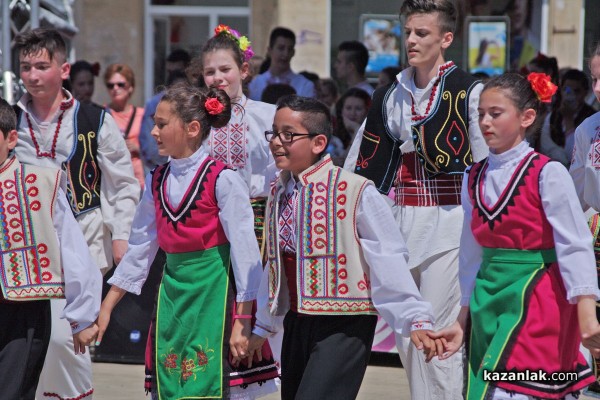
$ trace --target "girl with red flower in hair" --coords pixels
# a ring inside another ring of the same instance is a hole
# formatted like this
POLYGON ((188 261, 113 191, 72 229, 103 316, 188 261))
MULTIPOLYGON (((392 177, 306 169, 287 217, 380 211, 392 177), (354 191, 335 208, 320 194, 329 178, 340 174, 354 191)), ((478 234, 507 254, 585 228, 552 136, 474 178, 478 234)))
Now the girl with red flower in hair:
POLYGON ((461 196, 465 215, 460 247, 459 279, 462 293, 460 314, 454 324, 432 335, 438 346, 437 355, 445 359, 458 350, 466 336, 467 370, 465 399, 575 399, 579 391, 595 381, 592 370, 579 350, 581 342, 595 354, 600 354, 600 326, 596 317, 595 303, 599 295, 591 237, 572 182, 564 166, 534 151, 524 139, 527 130, 533 129, 541 102, 549 102, 557 88, 546 74, 531 74, 526 78, 517 74, 506 74, 489 80, 481 93, 478 110, 480 127, 490 151, 488 157, 468 169, 463 180, 461 196), (502 377, 514 376, 508 381, 502 377))
POLYGON ((216 89, 200 89, 181 83, 169 88, 159 103, 154 118, 155 126, 151 133, 157 142, 160 155, 170 157, 170 161, 156 168, 147 176, 145 188, 133 221, 128 250, 109 282, 112 286, 103 302, 98 322, 100 328, 99 343, 109 323, 111 312, 126 292, 139 294, 159 246, 167 253, 167 260, 159 289, 156 315, 150 337, 154 380, 149 390, 161 399, 200 398, 253 398, 256 393, 250 387, 259 387, 264 391, 269 385, 255 385, 278 375, 274 363, 259 370, 249 370, 241 367, 241 360, 247 357, 248 340, 251 334, 252 310, 260 282, 262 270, 259 248, 254 236, 253 215, 248 196, 248 188, 239 174, 209 155, 202 143, 210 134, 211 129, 226 126, 231 117, 231 104, 226 92, 216 89))

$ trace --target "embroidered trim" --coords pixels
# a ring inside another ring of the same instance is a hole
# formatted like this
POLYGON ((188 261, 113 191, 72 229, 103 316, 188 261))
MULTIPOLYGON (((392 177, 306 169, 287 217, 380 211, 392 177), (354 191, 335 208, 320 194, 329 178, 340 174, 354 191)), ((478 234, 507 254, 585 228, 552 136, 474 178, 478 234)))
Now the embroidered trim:
POLYGON ((72 398, 66 397, 64 398, 57 394, 58 393, 48 392, 44 392, 43 395, 48 397, 52 397, 56 398, 60 400, 80 400, 84 398, 92 395, 94 391, 94 389, 93 388, 88 391, 76 397, 70 397, 72 398))
POLYGON ((510 179, 509 183, 500 196, 494 205, 490 208, 486 205, 483 199, 483 178, 488 166, 488 159, 485 160, 482 165, 476 173, 476 177, 475 181, 474 190, 476 205, 479 211, 480 215, 485 217, 489 222, 492 229, 495 221, 501 221, 502 215, 508 213, 507 207, 512 204, 513 197, 518 193, 518 189, 523 183, 524 178, 528 174, 533 162, 539 156, 534 152, 530 152, 520 163, 512 177, 510 179))
POLYGON ((211 166, 215 165, 215 161, 211 160, 207 160, 199 169, 193 181, 179 206, 174 210, 170 205, 166 196, 166 184, 170 169, 170 165, 166 165, 162 171, 164 171, 163 175, 158 180, 159 185, 158 189, 158 193, 164 215, 166 215, 175 225, 179 222, 184 223, 189 216, 192 210, 196 208, 195 204, 198 199, 199 194, 202 192, 205 178, 211 166))

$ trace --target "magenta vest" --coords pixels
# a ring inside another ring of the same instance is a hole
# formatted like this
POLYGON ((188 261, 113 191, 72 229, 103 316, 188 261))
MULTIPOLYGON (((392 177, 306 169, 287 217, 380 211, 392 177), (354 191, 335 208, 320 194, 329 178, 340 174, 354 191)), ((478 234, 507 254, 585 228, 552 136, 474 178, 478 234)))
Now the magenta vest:
POLYGON ((469 172, 469 193, 473 204, 471 228, 475 238, 482 247, 530 250, 537 249, 549 249, 554 248, 553 230, 545 215, 541 201, 539 190, 539 179, 542 168, 551 160, 547 157, 535 152, 530 152, 520 163, 515 170, 506 188, 494 205, 485 204, 483 196, 483 182, 488 165, 486 159, 474 165, 469 172))
POLYGON ((168 253, 179 253, 205 250, 228 242, 218 215, 219 211, 215 191, 217 177, 226 166, 222 163, 211 158, 207 157, 198 170, 192 182, 178 207, 174 207, 170 204, 166 194, 166 183, 170 170, 170 162, 160 166, 153 171, 152 182, 152 191, 155 205, 158 243, 163 250, 168 253))

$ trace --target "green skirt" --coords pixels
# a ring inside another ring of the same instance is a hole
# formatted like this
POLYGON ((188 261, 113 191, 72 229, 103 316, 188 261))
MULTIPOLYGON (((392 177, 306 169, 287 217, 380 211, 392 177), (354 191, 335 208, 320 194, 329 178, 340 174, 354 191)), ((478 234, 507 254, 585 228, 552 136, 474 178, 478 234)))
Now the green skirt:
POLYGON ((229 243, 202 251, 185 253, 167 254, 167 261, 162 282, 159 289, 156 325, 155 365, 157 376, 157 388, 159 399, 203 399, 222 398, 224 389, 223 352, 229 280, 230 256, 229 243))

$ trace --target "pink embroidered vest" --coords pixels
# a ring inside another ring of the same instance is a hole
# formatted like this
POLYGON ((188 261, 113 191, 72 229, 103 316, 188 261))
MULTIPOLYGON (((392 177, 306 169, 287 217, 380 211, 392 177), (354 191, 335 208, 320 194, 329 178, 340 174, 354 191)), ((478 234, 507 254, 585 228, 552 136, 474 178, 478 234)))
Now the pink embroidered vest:
POLYGON ((64 298, 64 276, 61 263, 59 245, 53 223, 53 209, 60 184, 60 170, 20 164, 15 157, 11 157, 0 170, 0 255, 2 262, 0 267, 2 295, 4 299, 18 301, 57 298, 64 298))
POLYGON ((218 216, 219 210, 215 194, 216 180, 219 174, 226 166, 222 163, 211 158, 207 157, 198 170, 192 182, 178 207, 173 207, 169 202, 166 192, 166 184, 170 169, 169 162, 154 169, 152 180, 152 190, 155 204, 158 241, 161 248, 168 253, 178 253, 205 250, 228 242, 218 216))
POLYGON ((471 228, 478 243, 483 247, 530 250, 537 249, 554 249, 553 231, 544 213, 539 192, 539 178, 543 167, 551 160, 547 157, 532 151, 519 164, 505 189, 494 205, 485 204, 483 197, 483 182, 488 165, 486 159, 474 165, 469 172, 469 192, 473 205, 471 228))
MULTIPOLYGON (((334 166, 330 157, 327 157, 298 176, 303 188, 299 189, 295 222, 299 225, 296 240, 296 266, 297 308, 299 313, 332 315, 347 314, 376 314, 371 298, 370 282, 366 273, 367 269, 356 229, 356 214, 361 194, 366 186, 373 183, 367 179, 334 166)), ((266 222, 267 231, 266 250, 266 267, 269 271, 269 302, 272 314, 281 315, 289 309, 290 297, 285 281, 286 277, 279 244, 279 200, 285 189, 281 175, 272 190, 267 203, 266 222)), ((289 174, 283 171, 282 176, 289 174)))

